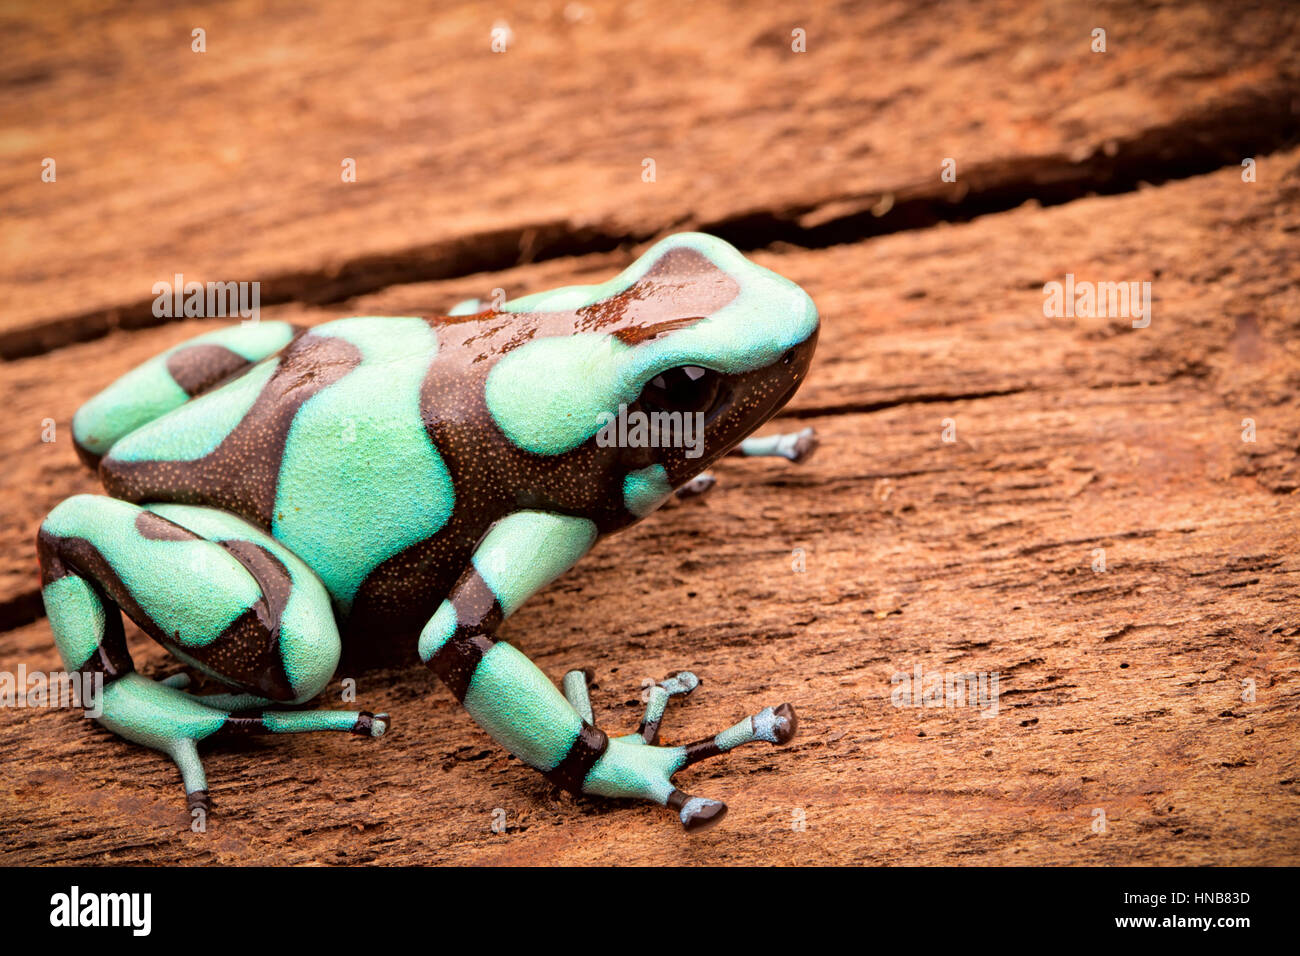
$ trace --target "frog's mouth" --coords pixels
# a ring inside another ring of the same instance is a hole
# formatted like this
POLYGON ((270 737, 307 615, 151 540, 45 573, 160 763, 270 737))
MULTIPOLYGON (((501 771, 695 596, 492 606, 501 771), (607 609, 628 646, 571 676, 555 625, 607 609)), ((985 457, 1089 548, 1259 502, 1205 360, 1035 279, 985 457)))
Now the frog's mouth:
POLYGON ((703 413, 705 425, 709 424, 729 404, 731 393, 721 374, 700 366, 685 365, 672 368, 654 377, 643 387, 639 400, 642 407, 649 412, 703 413))

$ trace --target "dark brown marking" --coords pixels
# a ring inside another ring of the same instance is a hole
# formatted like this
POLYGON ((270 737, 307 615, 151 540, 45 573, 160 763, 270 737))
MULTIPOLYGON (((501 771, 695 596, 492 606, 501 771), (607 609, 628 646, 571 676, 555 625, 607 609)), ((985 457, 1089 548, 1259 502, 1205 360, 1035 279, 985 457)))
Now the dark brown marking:
POLYGON ((462 576, 449 598, 456 613, 459 627, 493 632, 504 616, 494 592, 472 565, 462 576))
POLYGON ((793 706, 788 702, 782 704, 775 709, 774 713, 776 717, 784 721, 784 725, 778 724, 776 735, 776 744, 784 744, 790 741, 796 735, 798 727, 798 718, 793 706))
POLYGON ((97 471, 102 458, 101 454, 92 451, 81 444, 74 435, 73 438, 73 446, 79 460, 88 468, 92 471, 97 471))
POLYGON ((695 250, 680 248, 671 250, 660 257, 641 279, 619 294, 577 310, 573 331, 606 331, 630 346, 694 324, 718 311, 737 297, 741 289, 735 279, 715 266, 708 258, 695 250))
POLYGON ((495 642, 488 634, 464 632, 459 626, 456 632, 439 650, 429 662, 429 666, 448 687, 458 701, 463 701, 474 674, 483 657, 495 642))
POLYGON ((683 766, 688 766, 705 759, 720 755, 724 752, 716 743, 714 737, 709 739, 695 742, 686 746, 686 752, 683 766))
POLYGON ((637 729, 637 733, 641 735, 645 743, 652 745, 657 743, 661 725, 662 719, 652 721, 648 722, 643 718, 637 729))
POLYGON ((581 794, 583 784, 589 772, 608 747, 608 737, 604 732, 583 720, 579 734, 564 757, 556 767, 545 773, 546 778, 558 786, 574 794, 581 794))
POLYGON ((166 366, 168 373, 189 397, 193 397, 209 389, 252 364, 241 355, 223 346, 215 344, 198 344, 180 348, 167 357, 166 366))
MULTIPOLYGON (((79 673, 102 674, 105 685, 133 671, 134 666, 126 644, 123 624, 115 604, 98 581, 83 576, 104 608, 104 633, 95 651, 79 668, 79 673)), ((43 585, 77 572, 66 564, 60 554, 61 546, 66 539, 59 538, 42 528, 38 533, 37 543, 38 559, 41 568, 43 585)), ((93 547, 83 539, 72 539, 82 542, 82 546, 93 547)))
POLYGON ((466 571, 461 575, 448 598, 456 614, 456 627, 451 637, 428 662, 428 666, 435 671, 459 701, 463 701, 474 674, 484 655, 494 644, 493 636, 505 616, 493 591, 471 563, 466 571))
POLYGON ((285 565, 263 546, 245 540, 234 539, 215 542, 233 556, 257 582, 262 595, 252 606, 232 622, 216 640, 201 648, 174 645, 184 654, 241 687, 276 701, 291 701, 296 695, 286 670, 280 648, 280 621, 290 595, 292 580, 285 565))
POLYGON ((260 712, 252 712, 248 713, 233 713, 227 716, 222 725, 218 730, 216 735, 258 735, 272 732, 265 723, 260 712))
POLYGON ((197 537, 194 533, 170 520, 149 511, 140 511, 137 515, 134 523, 137 530, 145 539, 159 541, 188 541, 193 540, 197 537))

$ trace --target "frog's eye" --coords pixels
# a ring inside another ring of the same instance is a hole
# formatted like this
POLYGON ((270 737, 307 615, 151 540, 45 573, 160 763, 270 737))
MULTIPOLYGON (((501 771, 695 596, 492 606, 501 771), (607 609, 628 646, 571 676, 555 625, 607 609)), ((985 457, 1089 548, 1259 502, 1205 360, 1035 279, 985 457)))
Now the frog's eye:
POLYGON ((705 412, 709 410, 718 394, 720 376, 709 370, 695 366, 682 366, 673 368, 657 376, 644 386, 641 396, 642 403, 654 410, 693 412, 705 412))

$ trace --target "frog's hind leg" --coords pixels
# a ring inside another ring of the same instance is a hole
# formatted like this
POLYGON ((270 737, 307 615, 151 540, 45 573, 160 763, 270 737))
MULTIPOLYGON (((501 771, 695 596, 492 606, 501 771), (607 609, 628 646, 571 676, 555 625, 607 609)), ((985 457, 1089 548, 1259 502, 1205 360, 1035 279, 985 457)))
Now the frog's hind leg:
POLYGON ((128 372, 80 407, 74 416, 72 426, 74 448, 83 462, 93 469, 108 450, 125 435, 250 368, 255 363, 281 349, 303 330, 285 321, 257 321, 215 330, 177 345, 128 372))
POLYGON ((310 569, 279 543, 232 515, 212 509, 181 505, 157 505, 146 508, 103 496, 79 495, 60 504, 43 522, 37 544, 42 569, 43 595, 56 643, 67 670, 102 676, 103 690, 87 713, 121 736, 171 755, 180 769, 191 806, 208 806, 207 784, 195 744, 222 733, 340 730, 368 736, 380 736, 389 726, 387 715, 339 711, 275 711, 270 706, 302 703, 321 691, 332 676, 340 654, 340 641, 326 590, 310 569), (183 692, 184 680, 173 677, 159 684, 136 673, 127 649, 119 609, 178 657, 233 688, 233 693, 199 697, 183 692))

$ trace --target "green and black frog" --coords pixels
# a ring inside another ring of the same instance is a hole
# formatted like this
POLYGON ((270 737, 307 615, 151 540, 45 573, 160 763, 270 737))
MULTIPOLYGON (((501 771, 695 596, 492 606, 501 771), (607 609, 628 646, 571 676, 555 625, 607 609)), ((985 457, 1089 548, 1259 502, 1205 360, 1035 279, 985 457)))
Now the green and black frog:
POLYGON ((675 493, 698 491, 711 481, 703 471, 724 454, 778 455, 798 461, 816 445, 810 431, 746 440, 788 401, 807 374, 818 334, 818 313, 806 292, 714 237, 687 233, 664 239, 606 284, 560 288, 483 309, 473 302, 436 317, 352 317, 303 329, 282 321, 249 322, 197 337, 135 368, 80 408, 72 423, 76 448, 109 493, 70 497, 48 514, 37 535, 44 602, 66 668, 103 676, 100 724, 128 739, 165 752, 178 764, 191 807, 211 805, 197 743, 221 733, 338 730, 379 738, 391 725, 387 713, 302 709, 334 676, 344 642, 415 641, 421 657, 493 739, 572 793, 651 800, 672 809, 689 830, 718 821, 726 806, 678 791, 672 777, 699 760, 753 741, 786 742, 797 728, 791 705, 769 707, 712 737, 686 746, 658 746, 659 724, 669 697, 694 690, 698 678, 684 671, 652 687, 644 720, 635 733, 610 737, 593 722, 585 669, 569 671, 558 688, 521 652, 494 637, 503 619, 584 555, 599 538, 642 519, 675 493), (185 675, 154 682, 133 670, 119 609, 182 661, 230 689, 205 696, 188 693, 185 675), (703 428, 699 443, 610 442, 608 424, 618 414, 669 423, 688 415, 703 428))

